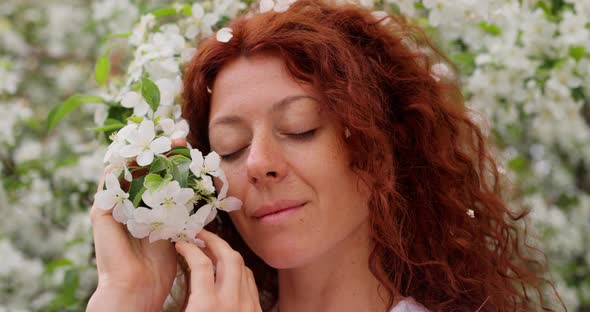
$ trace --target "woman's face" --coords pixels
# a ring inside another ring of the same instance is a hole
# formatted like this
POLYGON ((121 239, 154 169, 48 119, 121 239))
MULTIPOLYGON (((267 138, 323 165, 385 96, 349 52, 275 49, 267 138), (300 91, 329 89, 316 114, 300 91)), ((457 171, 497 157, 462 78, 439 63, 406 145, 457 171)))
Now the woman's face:
POLYGON ((260 55, 249 58, 241 58, 227 65, 220 71, 212 88, 212 99, 209 120, 209 137, 211 148, 222 156, 222 166, 229 181, 229 195, 243 200, 242 209, 230 213, 230 217, 242 237, 251 249, 269 265, 276 268, 291 268, 303 265, 329 252, 365 241, 368 234, 366 223, 368 217, 367 190, 349 166, 350 160, 344 145, 344 130, 338 121, 315 100, 311 89, 294 81, 287 72, 281 59, 270 55, 260 55), (284 210, 273 214, 267 214, 278 210, 284 210))

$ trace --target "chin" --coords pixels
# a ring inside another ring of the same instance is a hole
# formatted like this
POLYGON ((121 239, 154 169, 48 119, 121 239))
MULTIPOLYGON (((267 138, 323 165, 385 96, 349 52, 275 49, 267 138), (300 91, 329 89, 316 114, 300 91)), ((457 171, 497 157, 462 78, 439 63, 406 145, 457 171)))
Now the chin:
POLYGON ((266 264, 276 269, 286 269, 299 267, 304 265, 310 261, 312 257, 312 254, 309 248, 303 248, 303 246, 298 246, 298 244, 288 243, 274 239, 273 242, 267 242, 258 249, 254 251, 266 264))

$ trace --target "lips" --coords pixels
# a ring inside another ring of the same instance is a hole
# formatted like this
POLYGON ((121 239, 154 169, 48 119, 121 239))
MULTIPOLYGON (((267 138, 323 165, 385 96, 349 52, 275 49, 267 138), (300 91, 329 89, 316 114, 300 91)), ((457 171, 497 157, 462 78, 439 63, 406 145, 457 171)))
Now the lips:
POLYGON ((273 203, 264 205, 260 207, 253 212, 252 217, 259 219, 272 214, 304 205, 307 202, 303 201, 287 200, 282 200, 273 203))

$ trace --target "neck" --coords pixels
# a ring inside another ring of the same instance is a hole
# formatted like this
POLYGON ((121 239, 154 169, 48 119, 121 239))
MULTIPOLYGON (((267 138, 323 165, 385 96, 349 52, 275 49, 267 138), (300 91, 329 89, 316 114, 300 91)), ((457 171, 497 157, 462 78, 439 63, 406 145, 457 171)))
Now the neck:
POLYGON ((368 262, 372 244, 369 238, 369 223, 364 223, 361 227, 333 248, 316 258, 312 262, 300 267, 279 270, 278 274, 279 288, 279 311, 284 312, 304 311, 308 312, 321 311, 385 311, 387 296, 382 286, 379 290, 379 282, 369 269, 368 262))

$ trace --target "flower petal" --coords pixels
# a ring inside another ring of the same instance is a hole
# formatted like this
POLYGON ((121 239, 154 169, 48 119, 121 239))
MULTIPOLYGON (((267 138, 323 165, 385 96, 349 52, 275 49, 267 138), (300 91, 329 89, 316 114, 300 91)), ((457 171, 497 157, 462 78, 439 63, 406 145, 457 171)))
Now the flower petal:
POLYGON ((217 199, 219 200, 223 200, 227 195, 227 194, 229 187, 228 181, 224 173, 222 171, 222 174, 217 177, 222 181, 222 186, 219 192, 217 199))
POLYGON ((180 205, 187 205, 187 204, 194 196, 194 192, 192 189, 188 188, 182 188, 178 194, 174 197, 176 203, 180 205))
POLYGON ((147 150, 138 155, 136 160, 138 165, 141 166, 145 166, 150 165, 153 161, 154 157, 154 153, 150 150, 147 150))
POLYGON ((179 227, 178 231, 182 230, 181 229, 184 225, 186 221, 189 217, 189 213, 185 206, 173 206, 166 209, 166 213, 167 213, 166 217, 165 224, 176 227, 179 227))
POLYGON ((204 10, 202 6, 198 3, 194 3, 192 7, 192 16, 198 19, 201 19, 204 15, 204 10))
POLYGON ((145 204, 154 209, 159 208, 162 204, 164 197, 164 193, 160 191, 154 192, 148 191, 143 192, 142 199, 145 203, 145 204))
POLYGON ((216 152, 212 151, 205 157, 205 165, 209 170, 214 171, 218 169, 221 161, 220 157, 216 152))
POLYGON ((126 181, 131 182, 132 180, 132 175, 127 166, 125 166, 124 169, 124 177, 126 181))
POLYGON ((135 145, 139 145, 141 143, 140 140, 138 129, 133 128, 124 132, 120 131, 117 136, 118 138, 119 136, 128 142, 135 145))
POLYGON ((99 208, 105 210, 107 210, 112 209, 116 202, 116 199, 113 191, 109 190, 103 190, 95 194, 95 201, 94 205, 99 208))
POLYGON ((121 148, 119 152, 120 156, 127 158, 134 157, 140 154, 143 150, 144 149, 137 145, 127 145, 122 148, 121 148))
POLYGON ((105 180, 106 188, 109 190, 111 190, 115 192, 118 190, 121 190, 120 185, 120 184, 117 177, 113 174, 111 173, 106 176, 106 182, 105 180))
POLYGON ((155 131, 153 121, 149 120, 143 120, 140 125, 139 128, 139 133, 140 141, 145 142, 151 142, 155 137, 155 131))
POLYGON ((198 183, 198 184, 207 194, 215 192, 215 187, 213 183, 213 181, 211 177, 207 175, 203 175, 198 183))
POLYGON ((156 219, 154 215, 154 211, 157 211, 157 209, 150 209, 143 207, 139 207, 134 211, 133 218, 139 223, 143 223, 148 224, 152 223, 156 219))
POLYGON ((219 42, 223 42, 225 43, 229 41, 233 36, 232 31, 232 29, 228 27, 224 27, 217 31, 216 38, 219 42))
POLYGON ((179 225, 165 225, 156 231, 153 231, 150 235, 150 242, 152 242, 158 240, 164 240, 171 239, 175 237, 180 233, 181 233, 184 223, 183 223, 179 225))
POLYGON ((150 144, 150 148, 154 154, 160 154, 170 150, 172 142, 171 142, 170 138, 163 136, 156 139, 151 143, 150 144))
POLYGON ((209 224, 210 222, 214 220, 217 214, 217 209, 214 207, 212 207, 212 208, 208 215, 206 221, 205 219, 205 224, 209 224))
POLYGON ((197 149, 191 149, 190 152, 191 157, 192 161, 191 165, 194 164, 195 166, 202 167, 203 163, 203 156, 201 152, 197 149))
POLYGON ((137 106, 138 104, 142 99, 140 95, 136 92, 131 91, 124 94, 121 101, 121 106, 128 108, 133 108, 137 106))
POLYGON ((136 238, 144 238, 149 235, 151 230, 151 226, 150 225, 145 223, 141 223, 135 220, 131 219, 127 222, 127 227, 130 233, 136 238))
POLYGON ((146 101, 142 99, 142 100, 139 104, 135 106, 134 111, 134 115, 142 117, 143 116, 150 110, 150 107, 146 101))
POLYGON ((223 199, 220 204, 220 209, 224 211, 229 212, 240 209, 242 205, 242 201, 240 199, 233 197, 228 197, 224 199, 223 199))
POLYGON ((212 205, 208 204, 206 204, 197 210, 191 217, 192 218, 194 222, 199 222, 197 223, 205 224, 207 219, 210 214, 213 207, 212 205))
POLYGON ((161 127, 165 134, 166 135, 168 136, 174 132, 175 128, 175 124, 173 120, 169 118, 164 118, 159 121, 158 124, 161 127))
POLYGON ((129 218, 125 210, 126 210, 126 205, 124 201, 123 203, 117 204, 114 208, 112 213, 113 217, 117 222, 121 223, 126 224, 129 218))
POLYGON ((261 0, 259 4, 259 9, 261 13, 264 13, 270 11, 274 6, 274 1, 272 0, 261 0))

